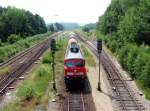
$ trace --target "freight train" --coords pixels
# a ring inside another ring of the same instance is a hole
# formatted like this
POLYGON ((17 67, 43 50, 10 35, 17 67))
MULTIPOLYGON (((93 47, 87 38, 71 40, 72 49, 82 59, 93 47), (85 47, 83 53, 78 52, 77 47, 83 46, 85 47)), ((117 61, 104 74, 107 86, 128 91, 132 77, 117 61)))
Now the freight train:
POLYGON ((85 65, 85 60, 81 52, 78 44, 76 39, 71 37, 69 40, 65 55, 64 62, 64 78, 65 82, 67 85, 73 82, 74 81, 81 82, 79 83, 84 83, 86 78, 86 73, 87 75, 85 65))

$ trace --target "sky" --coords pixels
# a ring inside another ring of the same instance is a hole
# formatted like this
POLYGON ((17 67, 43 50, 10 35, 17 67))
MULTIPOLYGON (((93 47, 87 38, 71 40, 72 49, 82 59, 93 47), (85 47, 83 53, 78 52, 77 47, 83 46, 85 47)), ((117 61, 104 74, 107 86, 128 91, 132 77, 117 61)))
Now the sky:
POLYGON ((11 6, 15 6, 15 7, 31 11, 34 14, 38 14, 43 17, 46 23, 59 22, 75 22, 83 24, 90 23, 94 23, 98 21, 98 17, 102 15, 105 11, 109 4, 110 4, 111 0, 0 0, 0 6, 4 7, 11 6))

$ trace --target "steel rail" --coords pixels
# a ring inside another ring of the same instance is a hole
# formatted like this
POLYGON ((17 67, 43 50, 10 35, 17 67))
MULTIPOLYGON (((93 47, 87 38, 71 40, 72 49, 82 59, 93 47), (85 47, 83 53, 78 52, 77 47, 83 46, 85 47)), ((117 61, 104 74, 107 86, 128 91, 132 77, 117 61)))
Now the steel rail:
MULTIPOLYGON (((52 37, 48 39, 41 42, 28 50, 23 53, 23 55, 21 53, 20 57, 21 56, 20 58, 26 57, 27 54, 27 57, 29 53, 31 55, 30 58, 28 56, 27 62, 25 62, 22 64, 17 65, 15 69, 13 69, 10 73, 5 76, 3 77, 5 78, 1 78, 0 83, 0 95, 3 95, 6 91, 7 87, 11 85, 16 79, 17 78, 21 76, 27 69, 28 71, 28 68, 32 66, 33 63, 37 60, 38 60, 39 57, 49 48, 50 44, 49 40, 52 38, 53 38, 59 34, 58 32, 58 34, 54 34, 51 36, 52 37), (32 53, 32 54, 30 53, 31 51, 32 53), (24 54, 26 56, 23 56, 24 54)), ((17 62, 15 61, 17 60, 13 61, 13 62, 17 62)))
MULTIPOLYGON (((127 94, 129 98, 130 96, 130 101, 132 101, 132 106, 133 104, 136 105, 131 107, 135 108, 134 107, 138 108, 134 110, 139 111, 141 111, 143 109, 141 105, 138 104, 136 99, 134 97, 133 99, 133 94, 131 92, 129 88, 125 82, 124 79, 123 81, 120 73, 116 67, 114 65, 108 56, 104 51, 103 49, 102 54, 102 64, 106 72, 107 76, 111 83, 111 85, 115 87, 116 89, 115 88, 115 93, 116 93, 120 100, 121 107, 122 107, 124 111, 128 111, 131 109, 127 109, 130 107, 126 105, 127 101, 125 104, 123 97, 121 96, 125 96, 127 94), (122 87, 126 89, 126 93, 125 91, 124 94, 119 91, 119 87, 118 85, 120 84, 116 84, 118 83, 114 81, 119 80, 123 86, 122 87), (115 77, 117 76, 117 78, 113 78, 115 77)), ((98 57, 97 48, 96 50, 96 45, 93 43, 86 40, 82 38, 78 35, 79 39, 93 52, 96 57, 98 57)))
POLYGON ((81 91, 78 95, 78 93, 76 94, 70 94, 69 92, 68 97, 68 102, 67 100, 68 104, 68 109, 67 107, 68 111, 87 111, 85 109, 85 105, 83 95, 81 91))

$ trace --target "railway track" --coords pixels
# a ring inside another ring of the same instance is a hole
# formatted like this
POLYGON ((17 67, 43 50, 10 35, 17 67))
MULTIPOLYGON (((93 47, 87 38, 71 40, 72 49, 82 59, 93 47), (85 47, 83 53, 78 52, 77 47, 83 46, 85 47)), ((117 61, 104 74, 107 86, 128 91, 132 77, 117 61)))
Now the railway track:
MULTIPOLYGON (((144 109, 143 105, 140 102, 135 96, 134 92, 131 89, 126 82, 122 77, 120 73, 112 61, 109 57, 105 52, 104 49, 101 54, 101 63, 105 71, 110 84, 112 86, 114 95, 116 100, 119 104, 119 107, 121 111, 143 111, 144 109)), ((97 58, 99 57, 97 51, 96 46, 95 44, 88 41, 82 38, 78 35, 79 39, 92 51, 97 58)))
MULTIPOLYGON (((64 91, 62 93, 63 96, 61 96, 61 111, 96 111, 95 105, 93 101, 93 98, 91 93, 91 89, 88 79, 85 83, 85 87, 84 88, 80 85, 82 84, 72 84, 71 87, 68 92, 64 91)), ((65 85, 63 82, 64 85, 63 85, 65 89, 65 85)))
POLYGON ((74 93, 69 93, 68 96, 68 110, 66 111, 87 111, 85 109, 85 105, 83 96, 82 92, 72 92, 74 93))
MULTIPOLYGON (((6 94, 4 93, 8 90, 8 86, 9 86, 17 79, 21 76, 22 76, 24 72, 28 70, 35 62, 37 60, 38 60, 41 55, 49 48, 50 44, 49 40, 51 39, 47 39, 36 45, 31 48, 30 48, 24 52, 20 53, 20 55, 15 56, 7 61, 8 62, 2 63, 4 64, 0 67, 4 67, 11 66, 11 70, 8 74, 4 74, 0 79, 0 95, 6 94)), ((53 35, 52 34, 51 38, 55 37, 57 34, 53 35)))
POLYGON ((88 78, 85 82, 85 86, 84 87, 80 85, 82 84, 78 83, 74 83, 70 85, 68 90, 66 93, 66 87, 64 81, 62 81, 62 87, 60 99, 61 103, 60 101, 61 105, 60 103, 60 111, 96 111, 95 105, 93 99, 91 92, 91 88, 88 78))
MULTIPOLYGON (((37 44, 36 44, 30 48, 26 49, 26 50, 19 53, 9 59, 2 63, 0 63, 0 67, 6 67, 13 64, 14 63, 18 61, 18 59, 22 58, 24 56, 28 53, 32 51, 34 49, 36 48, 34 47, 37 47, 41 44, 50 39, 47 39, 43 41, 37 44)), ((52 38, 58 35, 59 34, 61 33, 59 32, 57 33, 53 33, 55 34, 51 35, 52 38)))

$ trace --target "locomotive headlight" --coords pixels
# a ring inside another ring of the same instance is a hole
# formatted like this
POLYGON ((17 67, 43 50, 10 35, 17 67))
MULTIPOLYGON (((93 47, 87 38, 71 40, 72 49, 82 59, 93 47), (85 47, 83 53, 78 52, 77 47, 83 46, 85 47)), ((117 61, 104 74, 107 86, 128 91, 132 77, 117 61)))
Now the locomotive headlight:
POLYGON ((73 73, 68 72, 67 75, 73 75, 73 73))
POLYGON ((81 75, 85 74, 82 72, 77 73, 80 75, 81 75))

